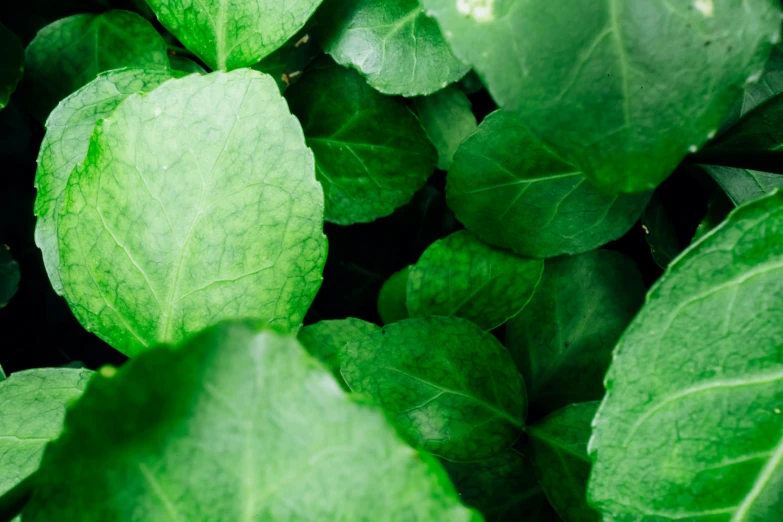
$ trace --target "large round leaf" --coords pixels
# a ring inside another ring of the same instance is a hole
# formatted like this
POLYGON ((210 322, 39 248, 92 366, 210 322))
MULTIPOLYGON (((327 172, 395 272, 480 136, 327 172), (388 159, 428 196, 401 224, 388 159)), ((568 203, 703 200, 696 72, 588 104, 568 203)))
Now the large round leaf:
POLYGON ((62 294, 62 284, 59 273, 59 250, 57 242, 57 217, 69 177, 75 166, 82 162, 87 154, 93 129, 99 120, 110 115, 123 99, 136 92, 149 92, 173 76, 166 69, 148 70, 113 70, 102 74, 61 102, 52 112, 47 120, 46 131, 39 153, 35 184, 37 191, 35 210, 37 217, 35 236, 36 243, 42 251, 44 264, 53 287, 58 294, 62 294))
POLYGON ((146 0, 163 25, 212 69, 230 70, 253 65, 280 47, 301 28, 322 0, 214 0, 202 0, 196 4, 189 0, 146 0))
POLYGON ((564 160, 530 132, 519 117, 507 111, 495 111, 484 120, 476 132, 460 144, 448 174, 447 194, 449 205, 466 227, 491 244, 511 249, 521 255, 536 257, 552 257, 564 254, 576 254, 592 250, 623 235, 640 216, 649 198, 649 194, 609 195, 592 185, 578 168, 564 160))
POLYGON ((250 317, 285 331, 299 325, 320 285, 327 243, 322 231, 323 194, 314 176, 313 160, 297 121, 292 117, 272 78, 249 69, 169 81, 145 96, 132 95, 96 126, 86 161, 71 174, 58 221, 58 236, 64 294, 81 324, 123 352, 133 356, 153 344, 176 341, 224 318, 250 317))
POLYGON ((243 324, 230 324, 204 332, 177 349, 159 348, 134 359, 110 378, 96 376, 81 399, 66 415, 64 434, 47 448, 40 470, 35 476, 33 496, 23 514, 25 522, 68 520, 103 522, 109 520, 178 521, 359 521, 464 522, 480 518, 459 504, 458 495, 433 457, 419 453, 403 443, 378 409, 352 401, 323 367, 294 340, 271 333, 257 333, 243 324))
POLYGON ((128 11, 115 10, 100 14, 81 14, 61 19, 43 28, 25 50, 25 76, 22 84, 26 102, 33 115, 43 122, 61 100, 95 78, 98 73, 123 67, 136 68, 169 68, 169 63, 166 53, 166 44, 149 21, 136 14, 128 11))
POLYGON ((381 95, 367 85, 357 73, 327 62, 314 67, 298 82, 286 91, 291 110, 301 121, 308 145, 315 153, 317 177, 324 187, 326 199, 326 220, 344 225, 360 222, 368 222, 390 214, 398 207, 410 201, 416 191, 422 187, 435 168, 437 155, 420 124, 402 100, 381 95))
POLYGON ((407 308, 412 318, 432 315, 455 316, 466 318, 487 331, 501 325, 519 313, 530 300, 541 278, 545 266, 542 260, 520 258, 512 253, 487 246, 468 231, 458 231, 428 247, 416 264, 410 269, 407 282, 407 308))
POLYGON ((352 391, 370 395, 386 409, 403 433, 419 447, 453 461, 473 461, 498 455, 511 446, 522 428, 526 410, 524 386, 509 354, 495 338, 468 321, 458 318, 431 317, 399 321, 361 339, 347 344, 340 355, 341 373, 352 391))
POLYGON ((780 356, 783 343, 783 196, 779 193, 740 207, 724 222, 679 256, 649 293, 645 305, 619 341, 606 380, 607 394, 595 419, 590 448, 594 461, 589 492, 593 505, 608 519, 628 521, 674 520, 743 522, 777 520, 783 509, 781 490, 783 469, 783 363, 780 356))
POLYGON ((426 95, 437 91, 458 80, 467 73, 470 68, 455 57, 442 35, 436 21, 425 14, 418 0, 396 0, 389 2, 380 2, 376 0, 327 0, 318 13, 318 20, 324 31, 324 48, 338 63, 357 69, 372 87, 383 93, 410 96, 426 95))
POLYGON ((612 191, 644 191, 652 188, 668 176, 685 155, 700 148, 722 125, 745 84, 758 81, 773 43, 780 41, 780 2, 776 0, 577 0, 556 2, 499 0, 421 0, 425 8, 434 14, 457 56, 477 69, 499 106, 518 112, 532 132, 561 156, 578 166, 592 181, 612 191))

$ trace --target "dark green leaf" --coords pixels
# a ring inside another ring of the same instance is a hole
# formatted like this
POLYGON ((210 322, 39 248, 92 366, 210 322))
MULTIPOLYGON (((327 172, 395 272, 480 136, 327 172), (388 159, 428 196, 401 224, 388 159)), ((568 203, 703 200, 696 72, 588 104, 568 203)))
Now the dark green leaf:
POLYGON ((496 339, 468 321, 457 318, 432 317, 423 319, 407 319, 388 326, 346 346, 341 355, 341 373, 352 391, 368 394, 381 404, 404 434, 420 448, 453 461, 472 461, 498 455, 510 447, 517 438, 525 417, 526 405, 524 386, 508 353, 496 339))
POLYGON ((462 141, 477 130, 476 119, 471 110, 471 103, 465 94, 454 85, 428 96, 415 98, 416 107, 423 126, 428 136, 437 149, 439 157, 438 168, 442 170, 448 170, 452 162, 454 154, 462 141))
POLYGON ((144 69, 169 67, 165 42, 147 20, 132 12, 116 10, 100 14, 81 14, 59 20, 43 28, 25 50, 25 77, 22 83, 26 102, 33 115, 41 121, 45 121, 50 112, 62 99, 94 79, 98 73, 123 67, 144 69))
POLYGON ((302 30, 288 40, 284 45, 251 67, 255 69, 273 76, 282 92, 300 77, 305 69, 316 57, 322 53, 316 34, 314 24, 308 23, 302 30))
POLYGON ((377 306, 379 314, 384 324, 391 324, 410 317, 409 315, 406 303, 407 295, 407 286, 409 271, 412 265, 395 273, 384 282, 379 293, 377 306))
POLYGON ((326 320, 305 327, 298 333, 298 340, 307 350, 311 354, 325 364, 327 368, 331 370, 338 382, 347 389, 340 373, 340 363, 338 353, 348 342, 358 340, 380 329, 378 325, 354 318, 348 318, 339 320, 326 320))
POLYGON ((57 437, 61 432, 66 406, 80 396, 92 372, 84 370, 45 368, 14 373, 5 380, 0 379, 0 403, 2 407, 0 418, 0 495, 5 493, 30 474, 36 471, 47 442, 57 437))
POLYGON ((598 402, 587 402, 571 405, 561 409, 527 428, 533 450, 533 457, 543 489, 555 510, 565 522, 601 522, 600 514, 588 506, 586 495, 588 479, 592 463, 587 452, 587 446, 591 433, 591 423, 599 404, 598 402))
POLYGON ((648 295, 644 306, 618 343, 606 381, 607 394, 597 416, 590 448, 595 460, 589 492, 592 503, 608 519, 628 521, 687 520, 691 522, 742 522, 775 520, 783 510, 781 491, 783 452, 783 365, 781 361, 783 313, 781 309, 783 250, 783 194, 776 194, 736 209, 727 220, 678 257, 648 295))
POLYGON ((20 275, 19 266, 12 256, 9 249, 6 245, 0 244, 0 308, 4 307, 16 293, 20 280, 20 275))
POLYGON ((548 257, 586 252, 622 236, 640 216, 649 198, 649 194, 623 195, 607 195, 595 188, 576 167, 557 156, 542 142, 535 138, 514 114, 506 111, 495 111, 480 124, 477 132, 463 141, 456 153, 448 176, 447 195, 450 206, 466 227, 491 244, 510 249, 521 255, 536 257, 548 257))
POLYGON ((236 0, 230 3, 223 0, 204 0, 196 5, 189 0, 146 0, 156 14, 161 23, 191 51, 213 70, 230 70, 254 65, 280 47, 302 27, 321 2, 321 0, 298 0, 293 2, 276 0, 236 0))
POLYGON ((700 165, 722 188, 734 204, 739 206, 770 194, 777 189, 783 186, 783 175, 738 168, 707 165, 700 165))
POLYGON ((131 356, 159 342, 175 342, 221 319, 252 317, 277 329, 290 330, 299 326, 321 283, 327 243, 322 232, 323 195, 314 175, 313 159, 297 121, 291 115, 271 77, 249 70, 190 76, 165 83, 145 96, 133 95, 121 102, 113 114, 97 124, 85 162, 71 174, 58 220, 58 236, 64 294, 80 322, 116 348, 131 356))
POLYGON ((782 92, 783 92, 783 47, 777 45, 773 47, 770 57, 767 62, 764 73, 758 83, 753 83, 746 86, 741 96, 735 105, 733 114, 730 119, 730 123, 734 122, 765 101, 782 92))
POLYGON ((179 55, 169 55, 169 59, 171 66, 171 70, 178 71, 188 74, 194 73, 201 74, 207 74, 203 67, 191 59, 187 57, 179 55))
POLYGON ((21 43, 15 34, 1 23, 0 25, 0 61, 0 109, 3 109, 8 103, 10 98, 23 74, 24 53, 24 49, 21 43))
POLYGON ((416 191, 421 188, 434 170, 437 156, 418 120, 401 100, 381 95, 368 86, 357 73, 332 64, 319 64, 285 93, 291 110, 301 121, 308 145, 315 153, 317 177, 324 187, 326 199, 326 220, 344 225, 360 222, 369 222, 392 213, 394 209, 410 201, 416 191))
POLYGON ((434 242, 424 253, 410 271, 407 284, 407 307, 411 317, 424 317, 432 315, 463 317, 486 330, 494 329, 519 313, 531 298, 540 280, 544 267, 543 261, 522 258, 505 251, 496 249, 485 244, 468 231, 458 231, 444 239, 434 242))
POLYGON ((96 376, 79 402, 66 414, 64 435, 47 447, 40 471, 35 478, 33 496, 23 515, 26 522, 69 520, 104 522, 108 520, 181 521, 193 522, 255 520, 367 521, 475 521, 479 519, 461 505, 441 466, 432 458, 404 445, 379 410, 350 400, 319 362, 311 358, 294 339, 271 333, 257 333, 243 324, 228 324, 202 333, 178 349, 163 347, 144 354, 125 365, 112 377, 96 376))
POLYGON ((610 251, 597 251, 577 256, 547 260, 543 277, 532 299, 522 312, 508 323, 506 344, 524 377, 530 403, 537 409, 549 412, 574 402, 600 399, 603 395, 603 377, 610 363, 612 350, 617 340, 643 302, 645 290, 640 274, 633 261, 619 253, 610 251))
POLYGON ((676 227, 668 208, 659 192, 656 190, 642 215, 641 222, 645 235, 645 239, 650 248, 651 255, 659 267, 665 269, 672 260, 684 249, 679 240, 676 227))
POLYGON ((324 48, 338 63, 357 69, 372 87, 383 93, 407 96, 417 96, 430 94, 465 76, 469 68, 455 57, 444 39, 436 22, 425 14, 417 0, 396 0, 392 2, 379 2, 375 0, 327 0, 318 13, 318 19, 324 28, 324 48))
POLYGON ((532 463, 520 453, 513 448, 495 457, 474 462, 458 463, 444 461, 442 462, 465 504, 475 508, 483 514, 487 522, 554 522, 558 520, 544 495, 533 470, 532 463))
POLYGON ((124 99, 137 92, 149 92, 173 76, 168 70, 117 70, 99 74, 97 78, 63 100, 52 112, 47 120, 47 131, 40 148, 35 184, 37 190, 35 213, 37 217, 35 236, 36 243, 42 251, 44 264, 55 292, 62 295, 62 284, 59 273, 60 259, 57 235, 57 219, 69 178, 74 168, 85 159, 95 124, 101 119, 109 116, 124 99))
POLYGON ((719 130, 744 85, 758 81, 773 43, 780 41, 780 3, 776 0, 658 0, 575 0, 568 2, 540 2, 497 0, 421 0, 425 8, 436 17, 455 54, 476 69, 500 106, 518 112, 532 132, 596 183, 613 191, 641 191, 651 189, 662 181, 691 150, 696 151, 719 130))

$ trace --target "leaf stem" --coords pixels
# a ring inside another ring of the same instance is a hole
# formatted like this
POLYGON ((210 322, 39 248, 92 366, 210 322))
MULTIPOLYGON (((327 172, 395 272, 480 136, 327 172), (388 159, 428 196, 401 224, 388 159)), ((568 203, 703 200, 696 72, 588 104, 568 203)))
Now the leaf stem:
POLYGON ((33 473, 20 482, 15 486, 0 497, 0 522, 11 522, 16 516, 20 514, 32 495, 32 485, 35 474, 33 473))

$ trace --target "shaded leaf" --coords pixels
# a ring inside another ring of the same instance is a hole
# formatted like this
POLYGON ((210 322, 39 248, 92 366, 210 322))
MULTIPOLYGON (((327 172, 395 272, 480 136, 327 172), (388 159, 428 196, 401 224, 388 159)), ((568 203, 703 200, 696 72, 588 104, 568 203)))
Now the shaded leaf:
POLYGON ((406 303, 407 288, 409 273, 411 266, 406 267, 390 276, 383 284, 379 293, 377 306, 379 314, 384 324, 391 324, 410 317, 408 311, 406 303))
POLYGON ((448 170, 458 147, 463 140, 476 131, 477 127, 476 119, 471 110, 471 103, 465 94, 454 85, 430 95, 415 98, 416 107, 423 126, 429 138, 436 148, 439 156, 438 168, 442 170, 448 170))
POLYGON ((2 49, 2 53, 0 53, 0 109, 3 109, 8 103, 11 95, 16 88, 17 84, 22 77, 24 60, 24 49, 20 41, 14 33, 1 23, 0 26, 0 49, 2 49))

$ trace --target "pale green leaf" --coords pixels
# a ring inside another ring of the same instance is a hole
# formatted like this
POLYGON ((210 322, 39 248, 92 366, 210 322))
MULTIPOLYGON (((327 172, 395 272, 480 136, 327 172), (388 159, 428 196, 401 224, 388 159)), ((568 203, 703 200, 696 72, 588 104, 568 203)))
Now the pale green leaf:
POLYGON ((422 319, 408 319, 390 325, 357 341, 347 344, 340 355, 341 374, 352 391, 370 395, 386 410, 399 428, 418 447, 452 461, 472 461, 495 456, 510 448, 518 436, 526 414, 526 403, 523 383, 508 352, 495 338, 468 321, 458 318, 431 317, 422 319))
POLYGON ((22 84, 27 105, 33 115, 44 122, 49 114, 62 99, 91 81, 101 72, 124 67, 142 69, 169 68, 165 42, 152 25, 140 15, 128 11, 115 10, 99 14, 82 14, 64 18, 44 27, 25 50, 25 76, 22 84))
POLYGON ((591 422, 599 405, 599 402, 586 402, 566 406, 527 428, 533 451, 533 458, 543 489, 555 510, 565 522, 600 522, 600 514, 588 506, 586 495, 588 479, 592 463, 586 450, 591 431, 591 422))
POLYGON ((439 157, 438 168, 442 170, 447 170, 451 164, 455 153, 461 142, 476 131, 477 127, 476 119, 472 112, 470 100, 457 86, 450 86, 431 95, 415 98, 415 103, 423 126, 428 136, 437 149, 439 157))
POLYGON ((676 520, 695 522, 748 522, 776 520, 783 509, 783 413, 783 364, 780 359, 783 342, 783 314, 781 310, 783 250, 783 194, 775 194, 738 208, 720 225, 678 257, 648 294, 645 305, 618 342, 606 381, 607 394, 595 420, 590 449, 595 461, 588 493, 593 504, 607 519, 646 522, 676 520))
POLYGON ((549 412, 574 402, 600 399, 603 395, 603 377, 609 366, 614 345, 643 302, 645 289, 640 273, 632 260, 617 252, 607 251, 596 251, 576 256, 547 260, 542 279, 532 299, 519 315, 508 323, 506 345, 523 375, 531 405, 537 409, 549 412))
POLYGON ((431 315, 456 316, 466 318, 487 331, 501 325, 521 311, 531 298, 541 278, 545 266, 542 260, 520 258, 514 254, 488 246, 468 231, 459 231, 430 245, 410 271, 407 284, 407 307, 411 317, 423 317, 431 315))
POLYGON ((409 273, 411 265, 391 275, 383 284, 380 290, 378 298, 377 306, 379 314, 384 324, 391 324, 410 317, 408 311, 406 303, 407 295, 407 285, 409 273))
POLYGON ((57 239, 57 219, 69 177, 74 168, 85 159, 90 143, 90 137, 97 122, 111 114, 121 101, 131 94, 138 92, 149 92, 173 76, 168 70, 117 70, 99 74, 97 78, 69 96, 54 109, 47 120, 46 132, 39 153, 35 184, 37 191, 35 206, 36 221, 35 240, 42 252, 44 264, 55 292, 62 295, 62 284, 59 273, 60 260, 57 239))
POLYGON ((190 50, 212 69, 229 70, 251 66, 280 47, 302 27, 321 2, 321 0, 206 0, 194 3, 190 0, 146 0, 160 22, 190 50))
POLYGON ((208 330, 175 349, 164 347, 146 353, 124 365, 113 377, 96 376, 79 402, 67 413, 64 434, 46 450, 40 471, 35 476, 33 496, 23 514, 25 522, 76 520, 83 522, 118 520, 202 522, 213 521, 278 521, 477 522, 481 518, 459 504, 458 496, 436 460, 405 445, 378 409, 352 401, 319 362, 310 357, 294 339, 271 333, 257 333, 243 324, 231 324, 208 330))
POLYGON ((436 22, 425 14, 417 0, 397 0, 390 2, 380 2, 376 0, 327 0, 318 13, 318 20, 324 30, 324 48, 338 63, 357 69, 372 87, 383 93, 407 96, 419 96, 433 93, 460 79, 470 68, 457 59, 444 39, 436 22))
POLYGON ((517 115, 506 111, 496 111, 486 118, 475 133, 462 142, 456 153, 447 178, 447 194, 449 205, 463 224, 488 243, 512 250, 520 255, 536 257, 552 257, 563 254, 576 254, 592 250, 625 234, 640 216, 649 198, 649 194, 608 195, 593 186, 579 169, 552 152, 548 146, 533 136, 517 115))
POLYGON ((326 253, 326 239, 322 232, 323 195, 314 175, 313 159, 297 121, 291 115, 271 77, 247 70, 170 80, 147 95, 131 95, 96 126, 85 162, 71 174, 57 223, 64 294, 82 325, 131 357, 153 344, 175 342, 221 319, 250 317, 278 329, 291 330, 299 326, 318 289, 326 253))
POLYGON ((745 84, 759 80, 772 45, 780 40, 780 1, 774 0, 583 0, 552 2, 499 0, 422 0, 423 7, 434 15, 457 56, 474 67, 500 106, 518 113, 532 133, 585 173, 592 182, 614 191, 648 191, 667 177, 687 154, 703 146, 721 127, 745 84))
POLYGON ((314 67, 298 82, 285 92, 293 114, 301 121, 308 145, 315 155, 317 176, 324 188, 326 200, 326 221, 344 225, 360 222, 369 222, 392 213, 394 209, 408 203, 416 191, 422 187, 435 168, 437 156, 418 120, 402 100, 381 95, 367 85, 357 73, 327 62, 314 67))

